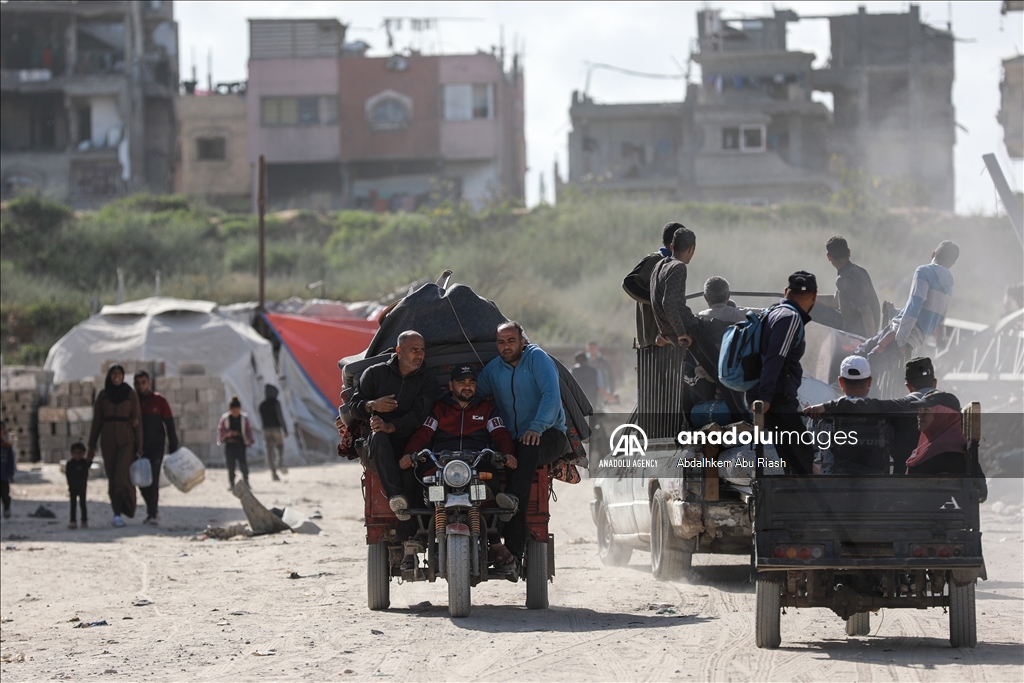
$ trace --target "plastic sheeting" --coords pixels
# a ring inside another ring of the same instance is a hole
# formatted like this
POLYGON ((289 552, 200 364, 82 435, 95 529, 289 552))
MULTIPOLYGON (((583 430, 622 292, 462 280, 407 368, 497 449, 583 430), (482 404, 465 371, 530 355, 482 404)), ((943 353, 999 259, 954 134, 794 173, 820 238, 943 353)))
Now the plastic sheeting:
MULTIPOLYGON (((182 300, 163 297, 154 297, 114 306, 106 306, 97 314, 76 326, 50 349, 44 368, 53 371, 55 383, 74 381, 98 375, 105 360, 156 360, 164 362, 166 375, 178 375, 180 363, 204 363, 207 375, 220 376, 225 386, 224 410, 227 411, 227 397, 236 393, 251 417, 256 438, 253 456, 261 456, 265 453, 257 407, 264 399, 265 384, 279 385, 271 344, 248 325, 218 313, 215 302, 182 300)), ((292 429, 284 444, 285 457, 296 457, 300 451, 292 429)), ((294 418, 286 400, 282 405, 286 422, 293 424, 294 418)))

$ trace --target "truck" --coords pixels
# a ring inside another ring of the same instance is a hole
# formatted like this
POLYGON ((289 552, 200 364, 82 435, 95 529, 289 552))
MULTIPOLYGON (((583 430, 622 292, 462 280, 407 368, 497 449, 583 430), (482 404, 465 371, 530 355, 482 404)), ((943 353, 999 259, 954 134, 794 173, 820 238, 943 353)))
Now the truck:
MULTIPOLYGON (((972 648, 977 644, 975 586, 978 578, 986 579, 978 508, 987 493, 978 465, 978 446, 981 436, 981 406, 975 401, 962 410, 962 427, 967 441, 967 474, 960 476, 834 476, 780 477, 755 475, 752 485, 754 557, 756 580, 755 644, 760 648, 779 648, 781 641, 781 611, 787 607, 832 609, 845 622, 847 636, 868 635, 871 613, 883 608, 948 609, 950 646, 972 648)), ((755 424, 762 418, 755 407, 755 424)))

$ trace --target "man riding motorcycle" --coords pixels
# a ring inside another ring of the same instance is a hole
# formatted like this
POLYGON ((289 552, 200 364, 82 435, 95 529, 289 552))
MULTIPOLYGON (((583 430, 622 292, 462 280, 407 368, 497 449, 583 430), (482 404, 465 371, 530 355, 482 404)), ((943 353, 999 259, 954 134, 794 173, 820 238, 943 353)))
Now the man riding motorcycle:
MULTIPOLYGON (((448 385, 449 393, 436 401, 425 421, 410 438, 399 464, 403 470, 415 467, 413 455, 426 447, 433 451, 479 451, 489 448, 506 455, 506 467, 513 470, 517 466, 512 439, 501 418, 494 403, 477 395, 477 371, 470 365, 460 365, 453 368, 448 385)), ((497 567, 502 568, 514 565, 514 558, 503 544, 495 543, 490 547, 497 567)), ((498 493, 495 498, 499 507, 513 511, 517 503, 505 493, 498 493)), ((402 564, 403 569, 415 567, 416 556, 407 552, 402 564)))

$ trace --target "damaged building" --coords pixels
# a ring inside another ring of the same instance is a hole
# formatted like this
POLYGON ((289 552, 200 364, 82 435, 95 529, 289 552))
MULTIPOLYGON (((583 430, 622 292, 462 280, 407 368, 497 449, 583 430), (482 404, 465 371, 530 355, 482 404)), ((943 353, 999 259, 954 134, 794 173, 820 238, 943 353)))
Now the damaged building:
POLYGON ((690 58, 701 66, 702 83, 688 85, 684 101, 646 104, 598 104, 585 94, 573 93, 570 115, 573 127, 569 137, 569 184, 593 191, 653 195, 672 199, 758 205, 789 201, 826 201, 849 177, 848 170, 896 182, 905 191, 898 201, 953 209, 953 150, 955 127, 951 97, 953 76, 953 36, 921 23, 918 7, 913 4, 905 14, 868 15, 863 9, 850 16, 803 17, 830 21, 832 56, 825 68, 813 69, 814 54, 787 49, 786 26, 802 18, 790 10, 776 10, 773 16, 728 20, 716 9, 697 12, 698 37, 690 58), (812 98, 815 91, 833 93, 833 110, 812 98))
POLYGON ((181 150, 179 191, 190 197, 201 198, 210 204, 232 211, 245 212, 251 208, 251 167, 248 157, 246 111, 246 92, 244 83, 219 84, 219 88, 197 91, 194 80, 184 83, 185 89, 179 100, 181 150))
POLYGON ((0 4, 0 150, 0 176, 4 198, 26 189, 77 206, 91 206, 134 191, 173 192, 176 162, 178 67, 178 39, 172 1, 112 2, 9 1, 0 4))
POLYGON ((524 199, 525 148, 522 70, 517 55, 506 70, 503 54, 425 55, 414 52, 383 57, 366 57, 366 43, 345 43, 345 25, 333 19, 310 20, 250 20, 250 51, 247 110, 249 160, 252 164, 252 188, 256 187, 256 159, 265 156, 268 203, 274 207, 359 208, 378 210, 412 210, 437 193, 479 205, 492 198, 524 199))

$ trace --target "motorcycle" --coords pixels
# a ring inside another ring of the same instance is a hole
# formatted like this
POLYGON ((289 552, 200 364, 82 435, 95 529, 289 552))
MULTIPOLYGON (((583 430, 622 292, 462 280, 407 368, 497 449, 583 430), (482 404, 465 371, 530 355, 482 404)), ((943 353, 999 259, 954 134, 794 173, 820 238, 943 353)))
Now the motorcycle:
POLYGON ((547 531, 549 482, 547 467, 537 469, 526 514, 529 533, 522 571, 495 566, 491 543, 499 541, 501 517, 510 517, 511 510, 498 507, 488 484, 497 481, 497 471, 504 467, 507 457, 492 450, 433 452, 425 449, 412 456, 415 465, 431 463, 435 468, 419 478, 426 490, 423 505, 406 510, 417 521, 417 532, 412 539, 401 543, 397 540, 394 515, 375 472, 369 469, 365 471, 363 481, 368 551, 367 582, 370 610, 384 610, 390 608, 390 581, 394 576, 404 581, 435 581, 439 576, 448 582, 449 613, 452 618, 467 617, 471 610, 471 588, 484 581, 501 579, 516 582, 522 577, 527 581, 527 609, 548 608, 548 582, 554 575, 554 536, 547 531), (413 567, 402 566, 403 559, 411 554, 417 558, 413 567))

